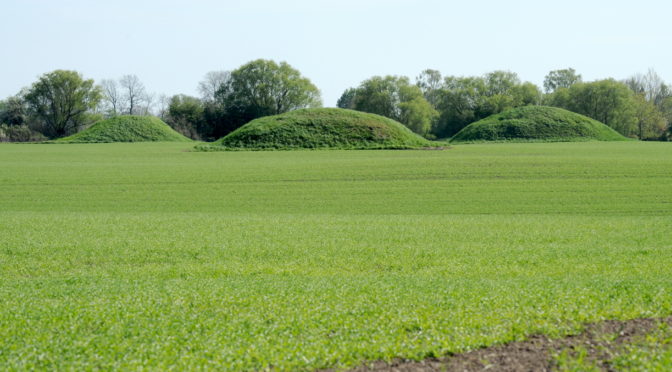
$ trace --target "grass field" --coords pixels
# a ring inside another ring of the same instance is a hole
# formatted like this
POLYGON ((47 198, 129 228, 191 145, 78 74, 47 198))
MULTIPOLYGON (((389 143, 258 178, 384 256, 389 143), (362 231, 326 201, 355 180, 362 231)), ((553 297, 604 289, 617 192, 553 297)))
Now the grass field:
POLYGON ((582 322, 672 315, 672 146, 668 143, 561 143, 464 145, 443 151, 354 151, 190 152, 193 143, 55 145, 0 145, 0 369, 242 369, 306 369, 356 366, 367 360, 436 356, 523 338, 536 331, 556 336, 578 331, 582 322))

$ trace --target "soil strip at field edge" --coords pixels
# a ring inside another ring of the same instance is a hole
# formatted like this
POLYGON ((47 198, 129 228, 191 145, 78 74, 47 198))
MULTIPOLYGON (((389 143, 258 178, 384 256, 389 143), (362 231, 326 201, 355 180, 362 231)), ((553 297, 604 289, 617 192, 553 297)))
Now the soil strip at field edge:
POLYGON ((554 357, 564 351, 572 352, 578 349, 587 350, 587 359, 602 370, 612 371, 609 361, 614 354, 633 342, 644 337, 662 323, 672 326, 672 316, 665 318, 655 318, 635 319, 624 321, 610 320, 586 325, 582 333, 555 339, 542 335, 534 335, 523 341, 515 342, 478 349, 468 352, 440 358, 432 358, 421 361, 417 361, 397 359, 390 362, 378 361, 365 364, 350 370, 354 372, 379 371, 410 372, 423 371, 550 371, 557 367, 554 357))

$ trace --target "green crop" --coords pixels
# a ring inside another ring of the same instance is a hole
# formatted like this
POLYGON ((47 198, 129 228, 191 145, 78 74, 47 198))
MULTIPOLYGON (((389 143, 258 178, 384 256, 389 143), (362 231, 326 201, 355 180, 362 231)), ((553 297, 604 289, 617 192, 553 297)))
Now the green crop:
POLYGON ((589 142, 565 143, 461 145, 445 151, 344 151, 190 152, 191 143, 32 145, 0 145, 0 370, 50 369, 65 370, 122 369, 310 370, 327 367, 349 368, 367 361, 398 357, 421 359, 524 338, 538 332, 559 336, 578 331, 584 322, 671 315, 672 309, 672 244, 669 225, 672 220, 672 148, 669 143, 589 142))

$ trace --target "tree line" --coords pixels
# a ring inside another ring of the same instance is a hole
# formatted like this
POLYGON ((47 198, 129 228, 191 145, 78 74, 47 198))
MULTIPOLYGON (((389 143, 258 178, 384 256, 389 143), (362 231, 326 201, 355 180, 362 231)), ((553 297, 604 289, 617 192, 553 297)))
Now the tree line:
MULTIPOLYGON (((199 97, 180 94, 169 97, 150 93, 136 75, 126 75, 116 79, 105 79, 98 84, 75 71, 57 70, 42 75, 30 86, 0 102, 0 141, 34 141, 66 136, 81 130, 102 119, 122 115, 156 115, 180 133, 197 140, 214 140, 227 134, 253 119, 307 107, 322 107, 320 90, 307 78, 287 63, 260 59, 245 64, 232 71, 209 71, 198 85, 199 97)), ((443 76, 438 70, 426 69, 413 80, 404 76, 375 76, 361 82, 358 86, 346 89, 337 101, 337 107, 379 114, 399 121, 416 133, 429 138, 449 138, 472 122, 508 109, 528 105, 544 105, 564 108, 600 121, 628 137, 646 140, 672 140, 672 88, 653 70, 621 80, 609 79, 586 82, 573 68, 549 71, 543 82, 543 89, 532 83, 522 81, 515 72, 495 71, 479 76, 443 76)))

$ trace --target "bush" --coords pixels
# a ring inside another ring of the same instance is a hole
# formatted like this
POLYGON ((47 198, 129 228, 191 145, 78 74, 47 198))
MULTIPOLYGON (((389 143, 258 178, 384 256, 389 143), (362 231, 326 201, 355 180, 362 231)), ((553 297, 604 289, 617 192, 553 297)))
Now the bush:
POLYGON ((31 129, 26 125, 19 125, 11 126, 4 124, 0 126, 0 142, 35 142, 44 141, 48 139, 42 134, 31 129))

